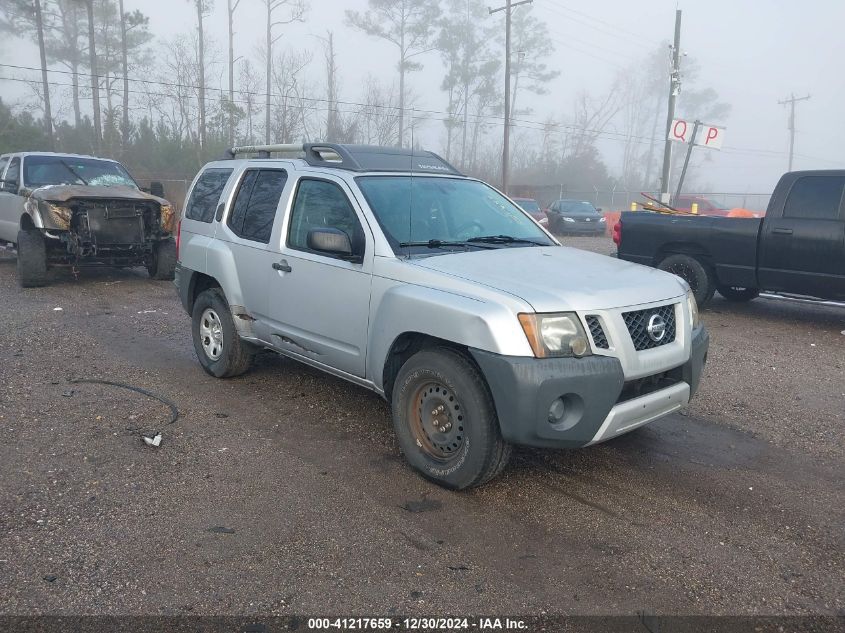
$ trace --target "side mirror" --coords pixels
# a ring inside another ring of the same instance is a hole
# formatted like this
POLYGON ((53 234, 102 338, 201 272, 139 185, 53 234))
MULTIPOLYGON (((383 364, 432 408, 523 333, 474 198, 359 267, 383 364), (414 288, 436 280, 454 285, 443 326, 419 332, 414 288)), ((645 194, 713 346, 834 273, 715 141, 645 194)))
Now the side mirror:
POLYGON ((599 213, 602 213, 603 211, 603 209, 602 208, 598 208, 595 210, 599 213))
POLYGON ((157 197, 164 198, 164 188, 163 183, 157 181, 153 181, 150 183, 149 190, 150 194, 157 197))
POLYGON ((309 230, 307 237, 307 244, 308 248, 316 251, 338 255, 345 257, 351 257, 353 254, 351 241, 348 235, 343 231, 333 228, 318 228, 309 230))

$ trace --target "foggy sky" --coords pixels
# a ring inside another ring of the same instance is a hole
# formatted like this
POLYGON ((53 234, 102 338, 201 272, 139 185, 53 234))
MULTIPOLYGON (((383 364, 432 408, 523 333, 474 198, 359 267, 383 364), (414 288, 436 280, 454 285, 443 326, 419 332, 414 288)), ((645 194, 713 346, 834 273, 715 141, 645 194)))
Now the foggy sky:
MULTIPOLYGON (((682 50, 694 57, 702 69, 695 88, 711 87, 733 108, 727 120, 705 122, 728 127, 722 152, 699 149, 712 157, 698 169, 696 180, 712 191, 767 193, 788 166, 787 109, 777 103, 794 92, 797 97, 810 93, 813 98, 798 105, 795 169, 845 168, 845 82, 841 66, 845 56, 845 0, 688 0, 676 4, 683 10, 682 50)), ((538 98, 522 92, 520 106, 530 101, 535 113, 523 117, 541 122, 549 116, 568 122, 574 97, 584 89, 599 95, 608 89, 616 73, 672 37, 676 0, 606 0, 588 3, 571 0, 534 0, 534 15, 547 21, 554 48, 548 59, 549 66, 562 72, 549 86, 550 94, 538 98)), ((309 48, 315 52, 311 81, 323 91, 322 49, 316 35, 324 35, 327 29, 335 31, 342 100, 357 100, 363 78, 369 73, 392 82, 395 77, 396 48, 344 26, 344 9, 365 9, 367 0, 310 0, 311 9, 305 23, 287 26, 276 47, 309 48)), ((150 17, 150 31, 163 40, 195 29, 195 11, 187 0, 125 0, 126 10, 140 9, 150 17)), ((236 55, 257 59, 264 38, 263 17, 260 0, 242 0, 236 16, 236 55)), ((444 67, 437 52, 419 57, 426 69, 408 76, 418 107, 446 110, 446 95, 438 90, 444 67)), ((206 33, 215 40, 217 67, 208 80, 209 88, 226 86, 226 0, 216 0, 213 14, 206 20, 206 33)), ((29 41, 9 40, 0 45, 0 54, 5 62, 38 67, 37 49, 29 41)), ((613 175, 621 170, 621 142, 604 138, 598 144, 613 175)), ((432 121, 417 132, 427 147, 439 149, 443 134, 442 124, 432 121)), ((27 94, 21 84, 0 81, 0 95, 12 104, 27 94)), ((487 18, 504 26, 502 13, 487 18)), ((5 68, 2 76, 20 76, 5 68)))

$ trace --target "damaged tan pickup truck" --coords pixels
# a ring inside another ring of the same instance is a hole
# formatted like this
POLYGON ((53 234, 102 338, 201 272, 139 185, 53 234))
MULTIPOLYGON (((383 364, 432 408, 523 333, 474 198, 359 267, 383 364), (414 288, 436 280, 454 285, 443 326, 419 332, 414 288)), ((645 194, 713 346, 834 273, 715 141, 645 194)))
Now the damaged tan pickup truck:
POLYGON ((145 266, 153 279, 173 279, 177 249, 173 237, 176 220, 172 207, 166 200, 142 191, 123 165, 113 160, 66 154, 24 152, 0 155, 0 241, 14 244, 18 250, 17 269, 19 283, 24 287, 46 285, 48 268, 58 266, 80 267, 94 264, 118 267, 145 266))

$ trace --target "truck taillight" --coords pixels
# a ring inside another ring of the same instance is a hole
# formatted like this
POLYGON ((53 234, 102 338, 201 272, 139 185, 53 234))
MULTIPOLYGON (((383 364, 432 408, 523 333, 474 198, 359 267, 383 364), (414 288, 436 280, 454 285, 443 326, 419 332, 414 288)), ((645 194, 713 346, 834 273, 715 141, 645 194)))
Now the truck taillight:
POLYGON ((181 237, 181 219, 177 226, 177 231, 175 244, 176 248, 176 260, 179 261, 179 256, 181 237))
POLYGON ((621 246, 622 234, 622 224, 621 219, 614 225, 613 230, 612 239, 617 246, 621 246))

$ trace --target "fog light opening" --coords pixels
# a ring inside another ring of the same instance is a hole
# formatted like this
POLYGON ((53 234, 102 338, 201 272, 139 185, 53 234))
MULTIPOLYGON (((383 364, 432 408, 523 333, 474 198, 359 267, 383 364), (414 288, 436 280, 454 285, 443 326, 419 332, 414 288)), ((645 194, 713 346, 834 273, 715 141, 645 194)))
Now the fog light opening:
POLYGON ((566 414, 566 406, 564 401, 562 398, 558 398, 553 401, 549 409, 548 418, 549 423, 553 425, 558 424, 563 420, 566 414))

